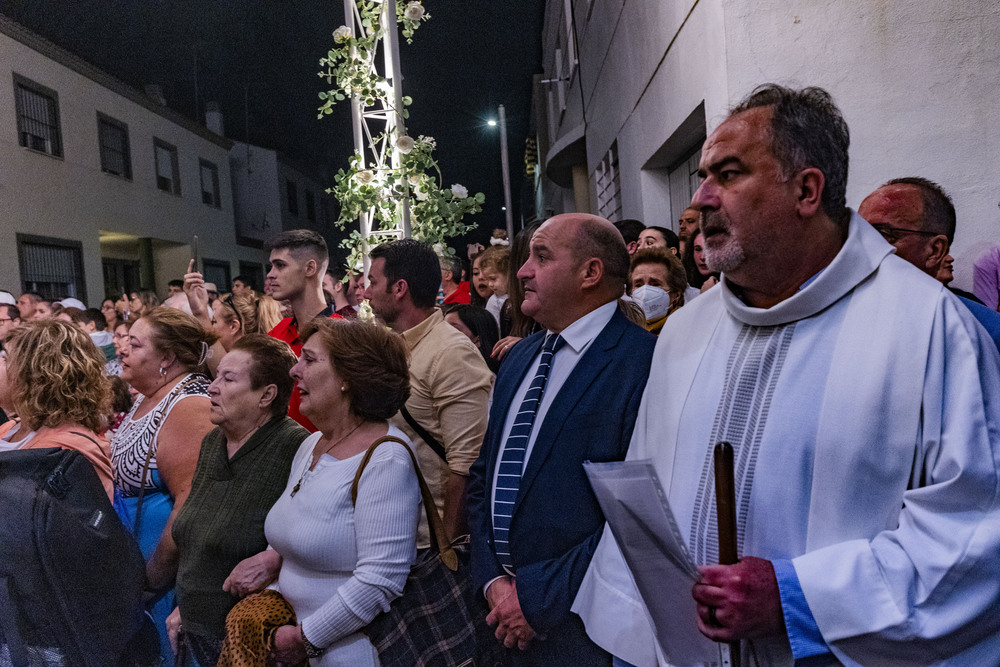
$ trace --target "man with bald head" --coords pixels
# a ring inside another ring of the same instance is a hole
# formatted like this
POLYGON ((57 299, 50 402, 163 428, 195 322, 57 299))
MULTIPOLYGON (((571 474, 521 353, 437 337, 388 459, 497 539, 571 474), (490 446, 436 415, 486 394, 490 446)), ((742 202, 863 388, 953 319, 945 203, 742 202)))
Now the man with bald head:
MULTIPOLYGON (((866 197, 858 208, 858 213, 883 235, 886 240, 896 248, 896 254, 933 278, 940 280, 939 273, 944 266, 949 280, 952 274, 948 263, 954 261, 948 253, 956 231, 956 212, 951 199, 938 184, 920 177, 905 177, 890 180, 866 197)), ((960 294, 956 294, 960 300, 987 331, 1000 350, 1000 314, 960 294)))
POLYGON ((492 610, 486 620, 496 628, 496 637, 509 649, 505 665, 611 665, 611 657, 588 639, 579 618, 570 613, 570 607, 603 528, 604 518, 583 471, 583 461, 614 461, 624 459, 656 338, 631 322, 617 309, 628 276, 629 260, 623 237, 609 221, 588 214, 564 214, 548 219, 531 238, 529 258, 517 273, 524 286, 523 312, 546 329, 519 342, 507 355, 496 380, 489 424, 479 458, 470 471, 469 504, 473 579, 483 590, 492 610))

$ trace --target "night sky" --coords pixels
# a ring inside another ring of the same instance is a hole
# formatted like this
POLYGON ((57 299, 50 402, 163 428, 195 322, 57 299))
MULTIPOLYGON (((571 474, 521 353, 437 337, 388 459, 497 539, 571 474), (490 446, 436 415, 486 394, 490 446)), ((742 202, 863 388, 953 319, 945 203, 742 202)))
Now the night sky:
MULTIPOLYGON (((30 29, 136 87, 149 83, 161 84, 169 106, 193 118, 202 119, 206 100, 221 103, 227 137, 279 150, 329 186, 337 169, 345 166, 352 149, 349 103, 339 103, 333 114, 317 120, 318 92, 325 89, 318 61, 333 44, 332 31, 344 22, 343 2, 333 0, 0 0, 0 10, 30 29)), ((487 196, 483 212, 475 217, 480 227, 467 239, 485 242, 494 227, 504 227, 498 129, 485 126, 500 103, 506 106, 515 220, 517 229, 525 137, 529 127, 531 76, 540 70, 540 37, 544 6, 543 0, 423 0, 430 17, 416 32, 410 46, 401 38, 403 93, 414 98, 407 124, 408 134, 434 136, 445 188, 456 182, 487 196)))

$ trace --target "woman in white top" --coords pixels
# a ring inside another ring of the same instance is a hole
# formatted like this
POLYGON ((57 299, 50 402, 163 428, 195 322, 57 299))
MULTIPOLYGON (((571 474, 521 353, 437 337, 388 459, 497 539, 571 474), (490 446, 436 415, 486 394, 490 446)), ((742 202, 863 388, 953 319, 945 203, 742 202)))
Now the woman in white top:
POLYGON ((354 320, 317 319, 309 323, 300 334, 304 342, 299 362, 291 370, 301 392, 301 410, 320 430, 304 441, 293 462, 287 489, 272 508, 264 526, 270 548, 238 565, 223 586, 231 593, 241 596, 259 590, 277 574, 277 587, 295 611, 299 624, 280 627, 275 636, 274 657, 278 663, 296 664, 308 657, 312 666, 378 666, 378 655, 361 629, 401 594, 414 558, 421 496, 410 456, 401 444, 387 443, 376 449, 359 482, 356 506, 351 504, 351 486, 363 454, 374 441, 387 434, 405 440, 405 436, 386 421, 401 408, 410 393, 406 349, 402 338, 377 325, 354 320))

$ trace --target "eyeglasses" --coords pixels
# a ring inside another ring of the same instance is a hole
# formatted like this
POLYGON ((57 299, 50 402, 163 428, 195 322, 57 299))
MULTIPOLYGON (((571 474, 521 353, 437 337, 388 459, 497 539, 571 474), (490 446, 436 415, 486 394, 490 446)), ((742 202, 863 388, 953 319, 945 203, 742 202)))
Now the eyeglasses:
POLYGON ((939 235, 935 232, 909 229, 895 227, 882 223, 872 224, 872 227, 882 235, 889 244, 894 244, 898 241, 900 237, 909 234, 913 234, 932 237, 939 235))
POLYGON ((222 301, 233 311, 236 316, 238 320, 240 325, 240 329, 243 329, 245 325, 244 321, 239 311, 234 304, 232 295, 228 294, 222 301))
POLYGON ((8 322, 12 322, 14 320, 11 318, 0 318, 0 324, 8 322))

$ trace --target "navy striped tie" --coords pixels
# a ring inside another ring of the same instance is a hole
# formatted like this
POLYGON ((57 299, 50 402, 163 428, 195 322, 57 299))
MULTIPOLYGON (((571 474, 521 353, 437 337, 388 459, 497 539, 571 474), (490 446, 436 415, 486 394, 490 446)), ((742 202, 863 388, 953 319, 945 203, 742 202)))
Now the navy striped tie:
POLYGON ((521 404, 512 426, 500 460, 493 505, 493 526, 496 556, 499 562, 509 571, 513 564, 508 540, 512 514, 522 475, 526 450, 549 373, 553 356, 564 341, 559 335, 549 334, 544 343, 537 371, 521 404))

